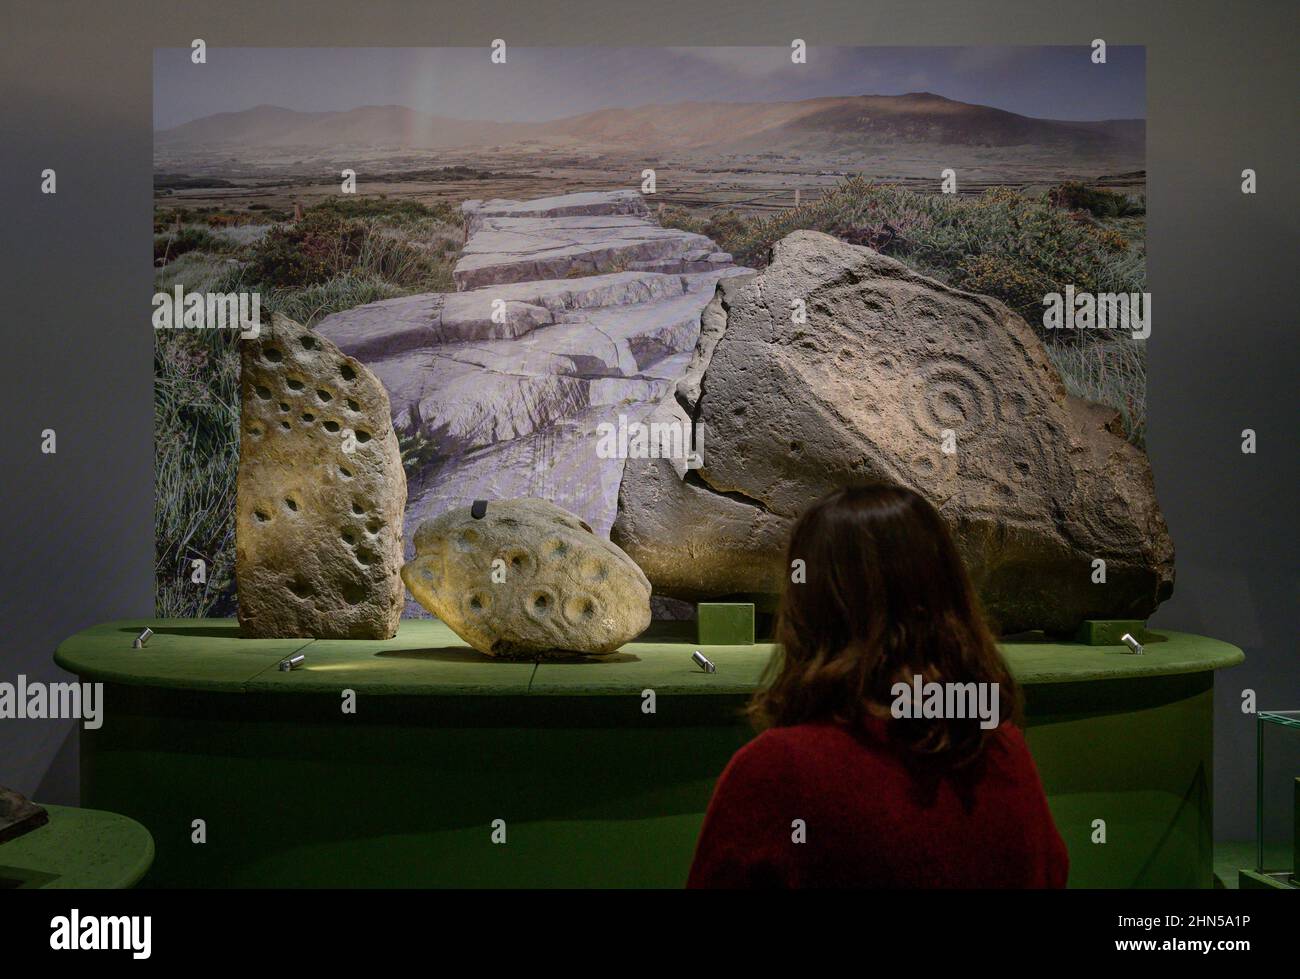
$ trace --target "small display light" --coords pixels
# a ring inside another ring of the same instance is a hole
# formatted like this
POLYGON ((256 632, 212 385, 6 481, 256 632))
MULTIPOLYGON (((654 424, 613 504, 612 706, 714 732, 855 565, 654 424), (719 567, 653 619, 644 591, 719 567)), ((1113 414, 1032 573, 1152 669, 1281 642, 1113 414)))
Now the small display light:
POLYGON ((1144 653, 1144 646, 1130 633, 1126 633, 1121 637, 1121 641, 1130 649, 1132 653, 1140 655, 1144 653))

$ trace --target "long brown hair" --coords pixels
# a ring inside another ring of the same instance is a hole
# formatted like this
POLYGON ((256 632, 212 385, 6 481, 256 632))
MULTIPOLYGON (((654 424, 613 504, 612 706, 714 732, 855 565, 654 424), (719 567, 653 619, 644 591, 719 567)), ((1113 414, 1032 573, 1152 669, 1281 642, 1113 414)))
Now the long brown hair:
MULTIPOLYGON (((874 485, 838 489, 813 504, 794 523, 787 552, 787 578, 776 623, 776 649, 763 684, 750 703, 748 713, 758 728, 825 721, 856 729, 891 703, 893 685, 920 676, 923 683, 996 683, 1001 716, 1019 721, 1020 694, 979 609, 978 600, 945 522, 932 505, 915 492, 898 486, 874 485)), ((891 722, 890 733, 917 753, 960 766, 978 756, 991 730, 982 729, 979 718, 944 717, 891 722)))

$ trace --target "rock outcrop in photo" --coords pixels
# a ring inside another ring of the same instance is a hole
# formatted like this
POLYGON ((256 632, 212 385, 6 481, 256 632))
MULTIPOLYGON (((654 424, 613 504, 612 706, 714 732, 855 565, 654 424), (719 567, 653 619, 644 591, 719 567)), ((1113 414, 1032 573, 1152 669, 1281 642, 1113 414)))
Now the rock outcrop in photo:
POLYGON ((406 482, 384 388, 363 364, 341 352, 333 342, 279 315, 255 338, 241 341, 241 434, 236 509, 236 573, 241 631, 245 637, 390 638, 395 635, 403 604, 400 575, 406 482))
POLYGON ((659 593, 694 600, 737 594, 777 594, 786 574, 783 548, 791 521, 808 503, 836 486, 881 480, 908 486, 928 497, 949 522, 990 617, 1004 633, 1033 629, 1068 632, 1086 618, 1146 618, 1173 589, 1173 547, 1155 497, 1146 455, 1115 434, 1115 412, 1068 396, 1034 329, 995 300, 954 290, 876 252, 803 230, 776 244, 771 265, 756 277, 724 281, 711 312, 715 322, 686 377, 657 410, 705 426, 704 466, 684 478, 665 460, 628 460, 611 537, 641 566, 659 593))
POLYGON ((479 652, 498 657, 515 658, 572 653, 607 655, 642 632, 650 624, 650 584, 635 563, 615 545, 595 535, 588 524, 547 500, 490 501, 478 518, 470 508, 457 508, 421 525, 414 534, 415 558, 402 569, 403 580, 418 601, 479 652))
POLYGON ((598 426, 640 422, 671 392, 693 358, 700 332, 700 315, 723 277, 746 274, 704 236, 660 227, 635 191, 579 193, 531 201, 466 201, 467 243, 453 276, 462 291, 444 295, 425 294, 369 304, 325 317, 315 330, 369 366, 391 397, 394 426, 408 448, 410 493, 407 509, 408 535, 422 521, 480 499, 543 498, 573 512, 606 539, 613 524, 624 460, 598 453, 598 426))
POLYGON ((528 202, 499 201, 467 201, 463 206, 469 236, 453 276, 459 290, 491 285, 598 274, 615 267, 638 272, 694 273, 712 271, 732 264, 730 255, 720 251, 707 236, 661 227, 650 219, 641 194, 634 191, 574 194, 528 202))

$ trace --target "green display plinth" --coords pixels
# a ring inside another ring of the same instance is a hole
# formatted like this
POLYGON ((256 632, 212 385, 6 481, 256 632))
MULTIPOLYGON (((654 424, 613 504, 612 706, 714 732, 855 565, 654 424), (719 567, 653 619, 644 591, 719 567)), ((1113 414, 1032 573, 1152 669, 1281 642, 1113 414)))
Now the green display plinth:
MULTIPOLYGON (((696 645, 691 623, 665 624, 604 660, 504 662, 478 655, 438 621, 409 620, 392 641, 241 640, 233 620, 113 622, 84 631, 61 644, 55 661, 84 680, 105 682, 104 726, 81 732, 82 803, 128 814, 148 826, 158 849, 149 883, 176 886, 682 886, 712 786, 731 755, 753 735, 740 713, 767 663, 771 646, 696 645), (701 672, 689 656, 697 647, 717 666, 716 674, 701 672), (282 673, 278 661, 299 650, 307 657, 301 668, 282 673), (131 650, 131 640, 146 624, 156 633, 144 650, 131 650), (207 842, 192 842, 196 819, 202 819, 207 842)), ((1055 817, 1071 852, 1071 886, 1211 887, 1212 671, 1241 662, 1242 652, 1220 641, 1172 632, 1147 632, 1145 654, 1072 643, 1007 643, 1002 648, 1027 696, 1026 732, 1055 817)))
POLYGON ((119 889, 134 887, 149 869, 154 857, 154 844, 149 832, 139 822, 116 813, 46 804, 49 817, 47 824, 0 845, 0 888, 119 889))

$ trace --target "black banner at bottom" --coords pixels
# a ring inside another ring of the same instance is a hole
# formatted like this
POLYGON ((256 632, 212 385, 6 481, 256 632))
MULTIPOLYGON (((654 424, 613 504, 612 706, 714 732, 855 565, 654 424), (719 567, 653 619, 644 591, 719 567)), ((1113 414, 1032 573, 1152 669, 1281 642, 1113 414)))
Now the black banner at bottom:
POLYGON ((775 945, 816 965, 827 953, 957 964, 1027 955, 1070 963, 1170 955, 1173 962, 1195 957, 1225 965, 1261 953, 1272 962, 1292 954, 1300 910, 1288 894, 1266 891, 865 892, 453 891, 44 891, 12 892, 0 915, 6 966, 66 959, 76 967, 114 965, 129 967, 200 965, 374 966, 389 955, 432 954, 423 967, 436 968, 442 953, 479 958, 497 968, 511 960, 596 961, 619 955, 668 966, 677 950, 698 957, 710 950, 733 968, 737 960, 765 961, 775 945))

